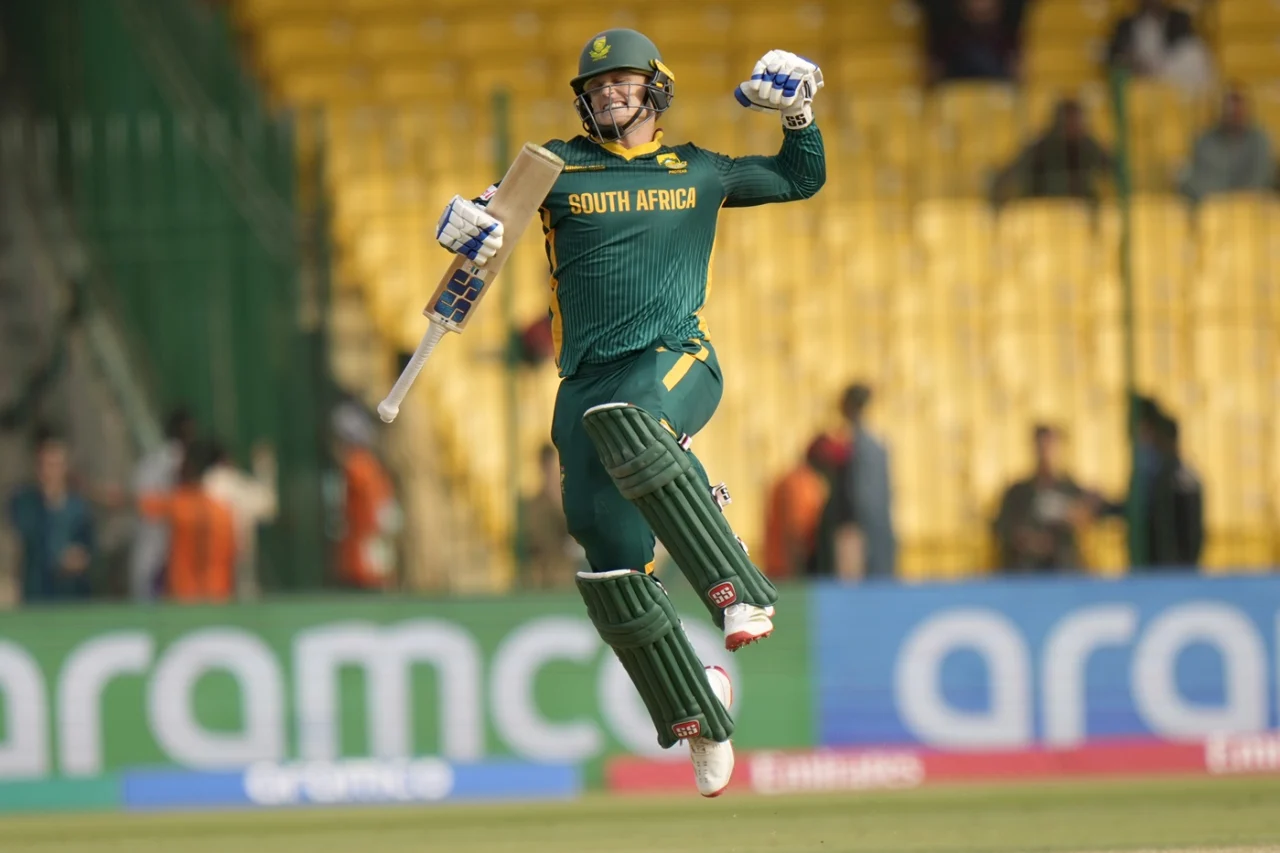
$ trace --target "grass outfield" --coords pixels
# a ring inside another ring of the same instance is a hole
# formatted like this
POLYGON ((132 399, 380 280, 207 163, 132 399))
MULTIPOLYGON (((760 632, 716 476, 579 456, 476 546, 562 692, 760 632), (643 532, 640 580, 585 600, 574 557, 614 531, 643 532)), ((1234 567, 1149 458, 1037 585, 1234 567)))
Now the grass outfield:
POLYGON ((708 802, 696 796, 627 799, 593 796, 579 802, 538 805, 409 807, 211 814, 120 815, 65 815, 0 819, 0 849, 5 853, 258 853, 603 853, 754 853, 758 851, 892 853, 907 851, 992 853, 1150 851, 1257 853, 1280 850, 1280 778, 1238 778, 938 788, 884 794, 763 797, 739 794, 708 802))

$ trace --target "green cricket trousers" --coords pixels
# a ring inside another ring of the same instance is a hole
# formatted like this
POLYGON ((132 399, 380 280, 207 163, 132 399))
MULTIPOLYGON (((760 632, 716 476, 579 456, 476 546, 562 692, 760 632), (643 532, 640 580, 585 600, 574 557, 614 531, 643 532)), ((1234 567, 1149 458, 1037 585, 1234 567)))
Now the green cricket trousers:
MULTIPOLYGON (((551 438, 559 453, 564 510, 570 535, 583 547, 593 572, 621 569, 653 571, 655 536, 639 509, 621 495, 604 466, 582 424, 582 416, 593 406, 614 402, 628 403, 646 410, 678 436, 694 436, 709 422, 722 397, 723 381, 715 351, 707 342, 662 339, 644 350, 606 364, 583 365, 575 374, 562 380, 556 397, 551 438)), ((694 467, 709 493, 711 488, 704 469, 694 456, 694 467)))

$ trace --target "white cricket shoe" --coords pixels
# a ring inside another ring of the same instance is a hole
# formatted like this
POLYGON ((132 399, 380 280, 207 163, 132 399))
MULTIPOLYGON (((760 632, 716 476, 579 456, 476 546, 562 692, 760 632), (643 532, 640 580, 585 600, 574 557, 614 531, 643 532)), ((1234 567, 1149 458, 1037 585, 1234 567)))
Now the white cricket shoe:
MULTIPOLYGON (((728 787, 734 768, 734 753, 731 741, 719 742, 709 737, 699 736, 688 739, 688 743, 694 768, 697 788, 701 795, 709 798, 718 796, 728 787)), ((725 670, 717 666, 706 666, 706 670, 711 689, 727 711, 732 706, 732 684, 725 670)))
POLYGON ((772 632, 774 627, 771 618, 775 611, 773 606, 761 607, 744 603, 737 603, 725 608, 724 615, 725 649, 733 652, 749 644, 768 637, 772 632))

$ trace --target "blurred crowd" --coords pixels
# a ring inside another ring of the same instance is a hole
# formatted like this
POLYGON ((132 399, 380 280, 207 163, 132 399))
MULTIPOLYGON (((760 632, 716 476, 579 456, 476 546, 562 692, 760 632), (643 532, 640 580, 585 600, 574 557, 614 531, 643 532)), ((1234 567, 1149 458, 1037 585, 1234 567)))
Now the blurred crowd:
MULTIPOLYGON (((177 409, 167 417, 164 442, 139 459, 128 487, 87 483, 72 470, 66 439, 49 429, 40 429, 33 440, 34 473, 7 500, 7 519, 18 543, 16 590, 20 603, 126 597, 135 602, 163 600, 210 603, 250 600, 261 596, 259 530, 278 521, 280 498, 275 450, 264 444, 252 449, 248 469, 239 468, 225 446, 200 434, 197 422, 186 409, 177 409), (97 549, 96 510, 126 512, 135 523, 120 577, 113 577, 97 549)), ((389 472, 375 450, 376 433, 367 413, 354 404, 342 404, 334 410, 330 434, 336 486, 331 503, 334 513, 331 586, 349 589, 385 589, 395 583, 400 509, 389 472)))
MULTIPOLYGON (((1027 475, 1008 485, 1001 496, 990 529, 996 553, 995 571, 1009 575, 1084 571, 1088 568, 1079 542, 1089 526, 1106 517, 1128 522, 1130 564, 1144 570, 1196 570, 1204 544, 1203 491, 1199 475, 1181 458, 1178 421, 1154 399, 1142 398, 1137 402, 1134 463, 1128 494, 1111 498, 1075 480, 1062 464, 1064 431, 1051 424, 1036 424, 1031 431, 1034 465, 1027 475)), ((846 425, 839 433, 818 435, 808 445, 802 459, 775 481, 767 501, 766 540, 763 567, 772 578, 835 577, 852 581, 868 579, 893 580, 897 569, 888 442, 868 429, 865 416, 873 394, 866 384, 854 384, 844 393, 840 406, 846 425)))
MULTIPOLYGON (((960 80, 992 80, 1016 83, 1022 79, 1022 24, 1028 10, 1036 0, 915 0, 925 16, 928 63, 927 81, 931 84, 960 80)), ((1206 43, 1196 31, 1190 14, 1165 0, 1134 0, 1131 13, 1118 19, 1111 32, 1102 62, 1109 67, 1121 67, 1138 76, 1157 78, 1191 92, 1204 93, 1216 84, 1213 64, 1206 43)))
MULTIPOLYGON (((1193 202, 1217 193, 1277 190, 1277 163, 1269 135, 1254 119, 1248 95, 1240 85, 1218 80, 1211 51, 1188 13, 1165 0, 1134 0, 1132 12, 1116 21, 1101 61, 1106 69, 1123 69, 1136 78, 1157 80, 1191 96, 1203 96, 1220 88, 1224 92, 1216 121, 1199 132, 1174 187, 1193 202)), ((986 81, 1019 84, 1022 79, 1022 23, 1034 0, 917 0, 926 20, 927 81, 932 86, 961 81, 986 81)), ((992 179, 991 191, 997 203, 1017 198, 1079 198, 1092 201, 1099 197, 1099 182, 1114 174, 1113 153, 1099 142, 1078 99, 1064 96, 1057 105, 1050 124, 992 179)))
MULTIPOLYGON (((1013 575, 1087 572, 1088 567, 1080 542, 1091 526, 1107 518, 1128 525, 1129 563, 1140 571, 1197 571, 1204 546, 1204 497, 1200 475, 1181 457, 1178 420, 1155 399, 1140 396, 1135 403, 1133 465, 1127 494, 1111 496, 1076 480, 1063 464, 1065 432, 1053 424, 1036 424, 1029 433, 1035 463, 1025 476, 1009 483, 998 499, 989 529, 995 557, 995 573, 1013 575)), ((800 459, 772 482, 766 499, 763 553, 755 556, 763 571, 773 579, 830 577, 853 582, 865 580, 893 581, 898 570, 889 440, 870 429, 867 418, 874 391, 864 382, 847 387, 838 404, 844 427, 812 438, 800 459)), ((569 534, 562 510, 557 452, 549 444, 540 451, 540 487, 521 501, 521 585, 530 588, 572 587, 574 572, 586 568, 582 551, 569 534)))

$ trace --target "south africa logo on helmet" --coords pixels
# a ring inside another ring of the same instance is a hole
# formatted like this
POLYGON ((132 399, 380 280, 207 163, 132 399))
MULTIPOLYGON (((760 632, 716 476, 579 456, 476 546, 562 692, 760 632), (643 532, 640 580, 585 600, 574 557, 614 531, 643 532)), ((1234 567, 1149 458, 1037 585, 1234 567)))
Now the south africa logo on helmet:
POLYGON ((584 107, 582 100, 586 82, 597 75, 613 71, 636 71, 648 76, 646 86, 648 90, 649 106, 658 113, 664 112, 670 105, 674 87, 674 76, 664 64, 656 45, 642 33, 632 29, 616 28, 600 32, 587 41, 580 54, 578 73, 569 83, 578 99, 580 114, 584 107))

